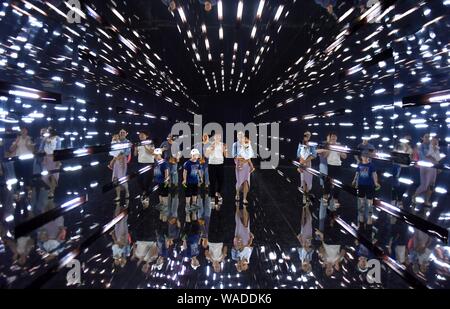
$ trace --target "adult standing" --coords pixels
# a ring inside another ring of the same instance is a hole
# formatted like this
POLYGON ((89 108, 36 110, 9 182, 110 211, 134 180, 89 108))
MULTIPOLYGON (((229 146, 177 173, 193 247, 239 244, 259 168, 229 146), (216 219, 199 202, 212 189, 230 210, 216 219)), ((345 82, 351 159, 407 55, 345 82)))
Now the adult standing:
POLYGON ((47 175, 43 177, 43 181, 50 187, 50 191, 48 197, 50 199, 54 198, 54 193, 59 180, 59 173, 55 171, 61 167, 61 162, 55 162, 53 154, 55 150, 61 149, 61 140, 57 133, 55 129, 48 127, 48 135, 44 141, 44 151, 45 155, 42 163, 44 171, 48 171, 47 175))
POLYGON ((139 133, 140 144, 134 149, 134 155, 138 157, 138 168, 139 170, 146 167, 150 165, 151 169, 144 173, 139 175, 138 182, 143 193, 142 192, 141 200, 146 208, 148 205, 148 198, 151 192, 151 184, 153 176, 154 153, 155 148, 153 142, 149 138, 149 134, 143 131, 139 133))
POLYGON ((34 151, 34 145, 31 138, 28 134, 28 130, 25 126, 21 126, 19 134, 16 139, 13 143, 10 148, 10 152, 13 157, 19 158, 19 160, 15 162, 15 171, 16 177, 18 181, 24 181, 25 186, 29 186, 31 183, 33 160, 25 158, 25 156, 32 156, 34 151))
POLYGON ((307 130, 304 134, 303 141, 299 144, 297 152, 299 159, 299 163, 301 166, 298 170, 301 176, 301 186, 303 189, 304 194, 303 195, 303 204, 307 204, 307 198, 309 193, 312 189, 313 175, 305 169, 311 167, 311 161, 316 158, 317 155, 315 147, 310 145, 309 142, 311 137, 311 133, 307 130))
MULTIPOLYGON (((127 174, 127 170, 128 158, 131 153, 131 147, 128 147, 117 151, 117 153, 114 153, 114 157, 109 166, 113 171, 112 180, 117 181, 121 178, 125 177, 127 174)), ((129 198, 128 182, 120 185, 117 185, 116 190, 116 196, 115 200, 116 202, 120 201, 120 195, 122 186, 125 191, 126 198, 129 198)), ((130 143, 128 139, 126 138, 128 134, 127 130, 121 129, 119 132, 119 136, 115 143, 121 143, 125 147, 127 143, 130 143)))
MULTIPOLYGON (((426 196, 424 206, 431 207, 430 199, 433 191, 436 180, 437 174, 437 168, 420 165, 420 185, 416 190, 412 198, 412 203, 415 204, 417 196, 425 192, 426 196)), ((431 164, 438 164, 441 159, 440 155, 439 146, 439 142, 437 137, 433 137, 430 143, 430 135, 426 133, 423 137, 422 142, 418 148, 419 160, 431 164)))
POLYGON ((215 133, 213 137, 213 140, 209 146, 206 151, 206 156, 208 159, 208 166, 210 177, 210 187, 209 194, 211 198, 211 203, 213 203, 213 198, 216 205, 215 199, 217 198, 218 204, 222 204, 223 199, 222 194, 224 175, 224 159, 227 155, 227 149, 226 144, 222 143, 222 138, 221 134, 215 133))
POLYGON ((326 192, 331 194, 331 201, 334 205, 335 209, 339 207, 338 196, 339 198, 339 190, 336 190, 330 178, 335 179, 341 173, 342 160, 347 158, 347 154, 333 149, 333 147, 340 146, 340 143, 337 142, 337 133, 329 133, 329 140, 328 149, 326 153, 328 168, 328 178, 326 186, 326 192))
POLYGON ((209 179, 209 175, 208 158, 206 158, 206 152, 207 148, 211 145, 208 134, 203 134, 202 138, 202 142, 194 145, 193 148, 198 150, 199 151, 201 156, 200 159, 200 163, 202 167, 203 174, 205 187, 208 188, 210 184, 209 179))
POLYGON ((176 151, 178 145, 173 135, 169 134, 166 141, 163 142, 160 147, 163 152, 163 156, 162 156, 165 161, 169 163, 170 169, 170 180, 172 185, 176 188, 178 185, 178 164, 182 153, 176 151))
POLYGON ((235 174, 236 172, 236 201, 239 201, 240 197, 240 191, 243 191, 243 203, 244 207, 248 207, 248 203, 247 196, 249 191, 250 185, 250 176, 254 169, 252 164, 251 159, 254 155, 249 139, 245 137, 243 132, 238 132, 238 142, 234 143, 233 148, 233 156, 235 161, 236 167, 235 174))

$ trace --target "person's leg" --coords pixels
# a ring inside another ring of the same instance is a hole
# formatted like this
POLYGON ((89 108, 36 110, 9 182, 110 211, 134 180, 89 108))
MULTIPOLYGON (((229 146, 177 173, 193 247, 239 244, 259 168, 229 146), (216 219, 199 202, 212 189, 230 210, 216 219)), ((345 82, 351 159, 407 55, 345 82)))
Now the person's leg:
POLYGON ((129 199, 128 198, 130 197, 128 185, 128 182, 126 182, 121 186, 123 186, 125 193, 125 198, 129 199))
POLYGON ((214 198, 217 191, 216 187, 217 185, 217 165, 210 164, 209 167, 209 179, 210 177, 209 193, 210 197, 214 198))
POLYGON ((364 224, 365 220, 364 220, 365 202, 365 198, 358 198, 359 202, 358 207, 358 223, 359 227, 362 227, 364 224))
POLYGON ((431 204, 430 200, 434 189, 437 176, 437 170, 434 168, 429 168, 429 170, 427 173, 427 184, 428 186, 426 194, 425 204, 427 205, 431 205, 431 204))
POLYGON ((367 208, 368 212, 367 223, 368 225, 372 225, 373 221, 372 222, 373 206, 373 199, 367 199, 367 208))
POLYGON ((248 181, 245 181, 243 184, 243 201, 244 203, 248 203, 247 197, 249 190, 249 186, 248 181))
MULTIPOLYGON (((146 188, 145 184, 146 180, 146 173, 142 174, 139 174, 137 178, 137 180, 140 190, 142 193, 142 198, 144 198, 146 193, 146 188)), ((138 163, 138 173, 145 165, 141 163, 138 163)))
POLYGON ((427 183, 427 168, 425 167, 421 167, 419 168, 420 172, 420 182, 419 186, 412 197, 412 202, 415 203, 415 198, 419 195, 428 190, 427 183))
POLYGON ((222 164, 217 166, 217 192, 220 199, 222 196, 223 185, 224 179, 224 165, 222 164))
POLYGON ((248 211, 246 207, 244 207, 242 211, 242 222, 244 226, 244 227, 248 227, 249 225, 249 215, 248 211))

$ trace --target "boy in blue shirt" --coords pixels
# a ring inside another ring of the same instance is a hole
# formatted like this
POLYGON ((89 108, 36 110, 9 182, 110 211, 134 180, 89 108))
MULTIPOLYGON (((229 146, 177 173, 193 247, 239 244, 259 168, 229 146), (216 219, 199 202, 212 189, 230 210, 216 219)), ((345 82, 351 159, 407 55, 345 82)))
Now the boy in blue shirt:
POLYGON ((200 163, 199 158, 201 153, 196 149, 191 150, 191 159, 185 162, 183 166, 183 183, 182 183, 185 188, 186 207, 187 213, 200 209, 196 204, 197 203, 198 189, 199 186, 202 182, 202 172, 200 163), (190 204, 192 200, 192 205, 190 204))
POLYGON ((169 165, 162 157, 162 148, 158 148, 154 150, 155 163, 154 168, 154 182, 155 186, 158 186, 158 191, 159 199, 160 203, 156 205, 156 208, 160 210, 167 209, 168 207, 168 192, 170 180, 169 173, 169 165))
POLYGON ((368 151, 364 151, 361 155, 361 161, 358 165, 354 179, 352 185, 357 188, 358 196, 359 200, 358 207, 358 214, 359 228, 363 228, 366 223, 370 228, 372 224, 373 200, 375 194, 375 190, 380 188, 377 175, 376 170, 374 166, 370 161, 370 154, 368 151), (365 200, 367 200, 367 205, 368 217, 366 222, 365 213, 365 209, 366 205, 365 200))

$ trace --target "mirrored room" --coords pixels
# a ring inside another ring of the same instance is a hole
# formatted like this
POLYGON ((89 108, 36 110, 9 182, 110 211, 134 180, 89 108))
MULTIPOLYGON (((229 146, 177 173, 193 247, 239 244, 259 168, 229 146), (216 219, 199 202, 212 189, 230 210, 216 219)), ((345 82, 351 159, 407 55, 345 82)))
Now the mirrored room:
POLYGON ((4 289, 267 289, 450 289, 450 161, 450 0, 13 0, 0 0, 0 287, 4 289))

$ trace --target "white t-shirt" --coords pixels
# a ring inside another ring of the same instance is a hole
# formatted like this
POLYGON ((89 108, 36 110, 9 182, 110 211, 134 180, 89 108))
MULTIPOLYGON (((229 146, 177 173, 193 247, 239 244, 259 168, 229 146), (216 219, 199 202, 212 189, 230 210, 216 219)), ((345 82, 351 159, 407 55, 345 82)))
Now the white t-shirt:
POLYGON ((254 157, 254 153, 251 145, 249 145, 246 147, 243 145, 242 144, 238 150, 238 156, 244 158, 242 159, 248 160, 252 159, 254 157))
POLYGON ((326 253, 324 259, 326 263, 331 263, 333 264, 339 260, 340 260, 340 250, 341 246, 339 245, 331 245, 323 244, 326 253))
POLYGON ((17 147, 15 153, 16 156, 20 156, 25 155, 32 154, 32 151, 29 150, 27 146, 27 144, 31 143, 31 141, 29 137, 22 138, 24 137, 20 136, 17 143, 17 147))
POLYGON ((53 153, 55 149, 56 151, 57 145, 58 140, 57 142, 58 137, 56 136, 52 137, 50 137, 46 138, 44 148, 44 152, 48 155, 54 154, 53 153))
POLYGON ((250 259, 253 249, 254 248, 250 247, 246 246, 248 247, 244 247, 242 251, 240 251, 238 255, 240 260, 247 260, 247 262, 250 262, 250 259))
MULTIPOLYGON (((336 151, 329 151, 329 153, 327 157, 327 161, 328 165, 336 166, 340 166, 342 165, 341 156, 340 158, 340 153, 336 151)), ((338 145, 340 144, 336 144, 334 145, 338 145)))
POLYGON ((150 150, 154 149, 154 147, 150 145, 142 145, 137 147, 138 155, 138 162, 141 163, 154 163, 154 156, 150 154, 145 149, 150 150))
MULTIPOLYGON (((213 165, 217 165, 222 164, 224 163, 223 148, 223 143, 218 143, 220 144, 214 145, 214 150, 209 154, 208 163, 208 164, 213 165)), ((213 145, 209 146, 212 147, 213 145)))
POLYGON ((211 258, 212 261, 221 261, 223 256, 222 251, 223 247, 223 243, 209 243, 208 245, 211 258))
POLYGON ((439 148, 440 147, 433 148, 433 146, 430 146, 429 150, 427 155, 432 157, 435 160, 439 162, 441 159, 439 148))

